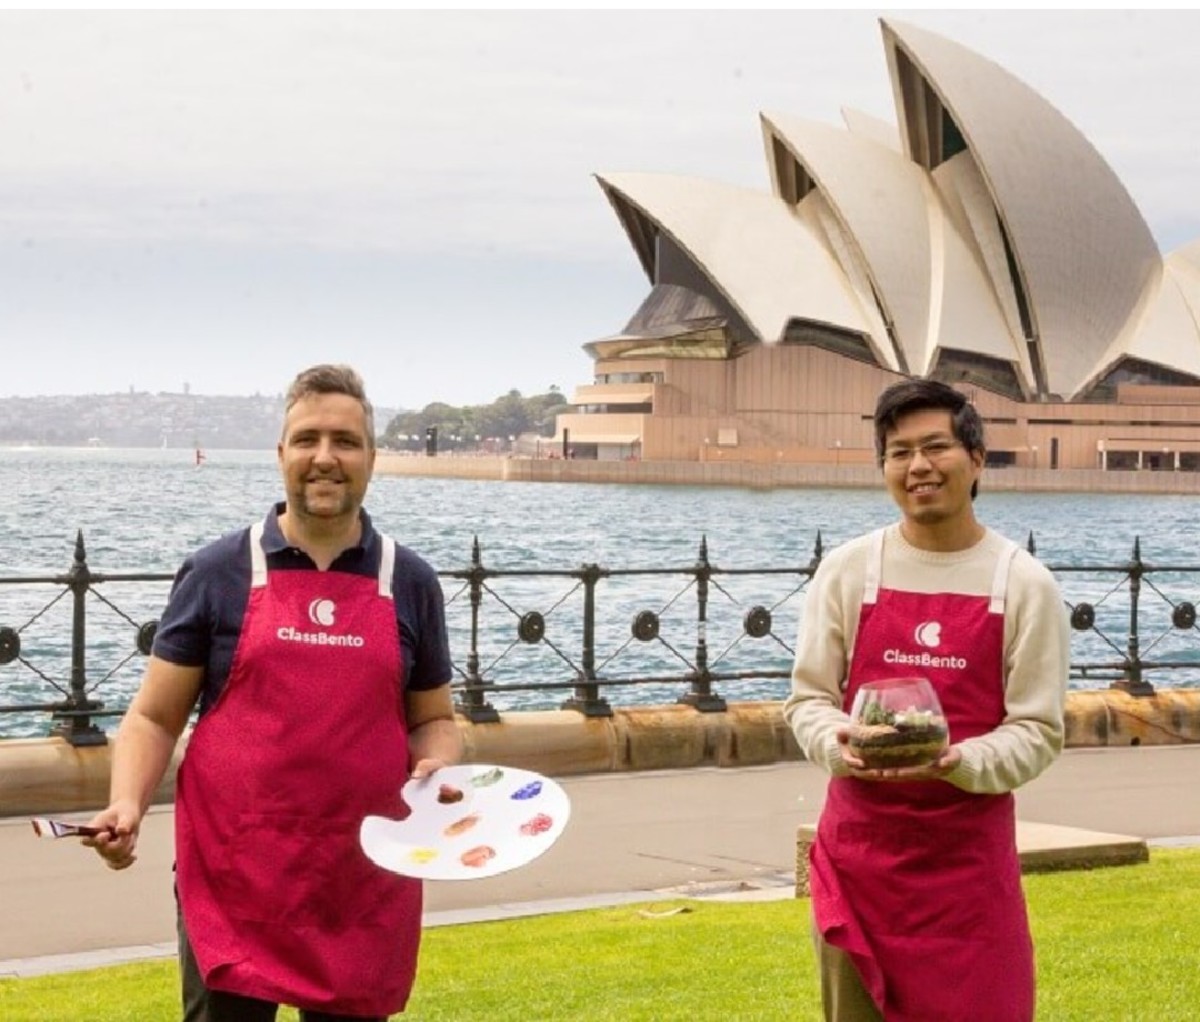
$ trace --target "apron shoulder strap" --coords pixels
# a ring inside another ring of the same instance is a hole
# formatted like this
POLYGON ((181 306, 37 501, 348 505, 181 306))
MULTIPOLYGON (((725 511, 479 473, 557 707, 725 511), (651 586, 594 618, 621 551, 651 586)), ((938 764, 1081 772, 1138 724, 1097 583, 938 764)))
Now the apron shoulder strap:
POLYGON ((267 577, 267 566, 266 557, 262 544, 264 532, 264 524, 261 520, 253 524, 249 530, 249 539, 252 574, 251 579, 251 588, 260 588, 266 585, 267 577))
POLYGON ((880 586, 883 561, 883 544, 885 529, 879 529, 870 534, 870 543, 864 579, 864 588, 862 601, 863 605, 872 605, 876 603, 880 586))
POLYGON ((380 535, 381 551, 378 579, 378 591, 380 596, 390 599, 393 597, 392 588, 396 554, 396 543, 392 538, 380 535))
POLYGON ((992 586, 989 613, 1004 614, 1008 579, 1010 569, 1012 561, 1020 549, 1016 543, 1008 541, 997 560, 992 586))

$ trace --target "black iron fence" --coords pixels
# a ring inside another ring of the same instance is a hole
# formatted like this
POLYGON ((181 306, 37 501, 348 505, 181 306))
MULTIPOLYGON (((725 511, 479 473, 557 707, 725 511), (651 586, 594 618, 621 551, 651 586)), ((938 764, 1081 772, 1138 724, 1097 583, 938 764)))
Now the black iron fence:
MULTIPOLYGON (((475 722, 497 721, 500 709, 543 708, 548 697, 587 716, 610 716, 614 690, 633 702, 681 701, 708 713, 725 710, 727 693, 742 698, 778 698, 785 694, 803 593, 824 553, 819 532, 809 562, 801 565, 734 569, 714 564, 702 537, 694 564, 622 569, 586 563, 573 568, 499 568, 486 565, 476 538, 468 567, 438 571, 446 594, 457 710, 475 722)), ((0 715, 50 716, 50 732, 79 745, 106 741, 99 719, 122 714, 140 676, 140 662, 150 651, 171 572, 98 573, 90 570, 81 533, 77 534, 72 565, 65 574, 0 577, 0 694, 30 693, 29 698, 0 706, 0 715), (71 626, 51 624, 52 612, 67 604, 71 626), (132 597, 123 609, 109 594, 119 589, 132 597), (104 611, 105 633, 93 635, 97 612, 104 611)), ((1200 685, 1200 647, 1193 591, 1200 580, 1200 565, 1155 564, 1145 560, 1136 538, 1129 561, 1106 565, 1047 564, 1061 584, 1074 631, 1071 676, 1078 683, 1119 687, 1135 695, 1152 695, 1156 685, 1200 685)), ((1026 545, 1036 554, 1032 533, 1026 545)))

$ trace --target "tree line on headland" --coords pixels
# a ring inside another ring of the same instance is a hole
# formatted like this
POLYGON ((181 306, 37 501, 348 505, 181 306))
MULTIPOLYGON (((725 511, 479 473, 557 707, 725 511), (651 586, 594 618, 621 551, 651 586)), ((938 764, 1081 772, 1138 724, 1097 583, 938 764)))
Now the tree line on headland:
MULTIPOLYGON (((132 391, 120 393, 0 398, 0 445, 11 447, 150 447, 228 449, 273 449, 278 439, 283 412, 283 395, 218 396, 183 393, 155 393, 132 391)), ((424 446, 427 427, 437 428, 439 450, 484 449, 490 437, 493 442, 531 432, 552 436, 557 413, 569 410, 560 391, 554 386, 547 393, 527 398, 514 389, 487 405, 457 407, 437 401, 416 412, 376 407, 376 426, 381 446, 410 451, 424 446)))

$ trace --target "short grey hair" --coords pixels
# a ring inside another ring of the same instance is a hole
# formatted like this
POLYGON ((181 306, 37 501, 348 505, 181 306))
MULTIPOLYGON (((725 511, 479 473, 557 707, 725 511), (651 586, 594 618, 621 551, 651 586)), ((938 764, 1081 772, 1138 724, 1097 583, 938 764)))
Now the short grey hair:
POLYGON ((375 448, 374 410, 366 394, 362 378, 352 367, 342 364, 319 364, 304 370, 297 375, 290 385, 285 397, 285 416, 299 400, 310 396, 324 394, 343 394, 358 400, 363 408, 369 447, 375 448))

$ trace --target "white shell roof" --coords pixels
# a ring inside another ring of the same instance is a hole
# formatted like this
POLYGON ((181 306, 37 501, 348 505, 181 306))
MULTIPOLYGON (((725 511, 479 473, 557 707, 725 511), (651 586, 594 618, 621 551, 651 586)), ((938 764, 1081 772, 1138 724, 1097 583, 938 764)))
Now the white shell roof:
POLYGON ((1168 263, 1163 269, 1160 285, 1147 307, 1136 329, 1128 339, 1120 338, 1096 365, 1088 383, 1096 382, 1108 374, 1122 359, 1129 357, 1152 363, 1180 372, 1200 377, 1200 334, 1196 315, 1200 310, 1200 279, 1193 278, 1186 272, 1178 272, 1168 263))
POLYGON ((714 181, 666 174, 621 173, 596 175, 613 204, 628 203, 674 240, 740 313, 763 342, 780 341, 790 320, 802 318, 865 334, 870 332, 868 323, 836 261, 800 219, 793 215, 785 203, 770 194, 714 181))
POLYGON ((848 130, 898 153, 902 151, 899 129, 896 125, 853 108, 843 107, 840 112, 848 130))
POLYGON ((943 214, 940 220, 935 214, 940 205, 930 202, 933 227, 935 263, 943 265, 942 287, 931 302, 940 346, 980 353, 1013 364, 1022 389, 1027 396, 1035 394, 1038 387, 1021 331, 1019 314, 1011 286, 1000 292, 995 281, 1007 282, 1007 269, 998 227, 977 170, 969 153, 962 153, 938 167, 932 176, 943 214))
POLYGON ((772 139, 779 140, 806 170, 857 244, 883 307, 888 311, 909 372, 923 375, 932 369, 942 348, 972 351, 1013 364, 1027 393, 1035 389, 1032 370, 1020 344, 1009 329, 991 283, 962 234, 949 219, 928 172, 890 149, 845 131, 786 115, 761 115, 769 153, 772 139))
MULTIPOLYGON (((882 24, 904 134, 903 98, 896 49, 904 53, 950 112, 974 156, 1005 225, 1027 293, 1050 391, 1068 398, 1075 395, 1138 308, 1157 273, 1160 258, 1149 229, 1118 178, 1079 131, 1036 92, 1003 69, 954 42, 924 30, 887 19, 882 24)), ((905 137, 906 152, 914 152, 912 139, 905 137)))
POLYGON ((1200 240, 1162 258, 1144 220, 1114 172, 1080 132, 1042 97, 1000 67, 955 43, 919 28, 887 19, 881 22, 900 128, 858 111, 843 110, 847 131, 783 114, 763 115, 763 135, 773 183, 785 164, 773 162, 782 148, 805 173, 797 206, 779 195, 690 177, 642 173, 598 175, 652 281, 655 277, 654 239, 658 231, 670 236, 765 343, 779 340, 792 320, 814 321, 862 335, 884 368, 927 375, 945 349, 965 351, 1010 363, 1025 394, 1032 399, 1040 389, 1022 324, 1021 289, 1048 394, 1076 400, 1124 358, 1132 357, 1200 378, 1200 240), (944 159, 935 153, 932 171, 912 156, 931 141, 917 135, 945 109, 960 132, 967 148, 944 159))
POLYGON ((865 262, 880 299, 891 320, 909 372, 922 373, 928 347, 931 261, 929 230, 923 170, 894 151, 844 130, 785 115, 761 115, 769 152, 771 138, 780 141, 809 174, 852 239, 865 262))

